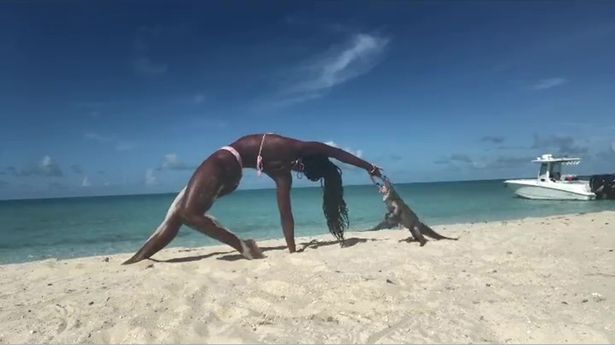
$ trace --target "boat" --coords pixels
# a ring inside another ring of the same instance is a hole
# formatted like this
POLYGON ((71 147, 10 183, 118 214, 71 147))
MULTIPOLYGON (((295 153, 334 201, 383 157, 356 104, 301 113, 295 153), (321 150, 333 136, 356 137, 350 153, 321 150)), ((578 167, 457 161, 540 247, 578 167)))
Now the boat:
POLYGON ((504 183, 515 192, 518 196, 529 199, 552 200, 592 200, 596 198, 596 194, 592 192, 589 181, 579 180, 575 175, 562 175, 561 165, 576 165, 580 164, 581 158, 571 157, 556 158, 551 154, 544 154, 531 161, 540 164, 540 169, 536 179, 519 179, 505 180, 504 183))

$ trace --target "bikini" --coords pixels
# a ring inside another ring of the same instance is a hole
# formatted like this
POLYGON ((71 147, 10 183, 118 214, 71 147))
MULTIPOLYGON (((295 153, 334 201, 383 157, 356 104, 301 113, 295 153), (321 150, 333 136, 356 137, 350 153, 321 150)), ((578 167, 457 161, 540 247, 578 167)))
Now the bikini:
POLYGON ((220 149, 223 150, 230 152, 235 158, 241 169, 243 169, 242 157, 236 149, 230 146, 225 146, 220 148, 220 149))
MULTIPOLYGON (((266 133, 262 136, 256 161, 257 176, 261 176, 264 169, 264 163, 262 155, 262 151, 266 136, 274 133, 266 133)), ((220 149, 230 152, 236 159, 241 169, 243 169, 243 163, 242 158, 238 151, 234 148, 230 146, 225 146, 220 149)), ((298 178, 301 178, 301 173, 304 168, 301 157, 298 159, 291 162, 292 167, 296 169, 298 178)))
MULTIPOLYGON (((261 154, 265 139, 267 134, 272 134, 274 133, 267 133, 263 135, 260 145, 257 157, 257 161, 256 166, 258 176, 260 176, 262 173, 264 169, 264 164, 263 159, 261 154)), ((243 165, 242 158, 238 151, 234 148, 230 146, 225 146, 220 148, 223 150, 230 152, 236 159, 241 169, 242 167, 243 170, 243 165)))

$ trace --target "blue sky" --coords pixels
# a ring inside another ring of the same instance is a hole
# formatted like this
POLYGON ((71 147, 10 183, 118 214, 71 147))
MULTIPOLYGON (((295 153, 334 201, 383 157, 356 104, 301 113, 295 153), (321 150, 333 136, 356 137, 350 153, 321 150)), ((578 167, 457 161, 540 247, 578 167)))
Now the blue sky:
MULTIPOLYGON (((331 142, 383 167, 394 182, 484 179, 535 175, 536 167, 528 161, 540 153, 579 155, 585 160, 574 172, 584 174, 615 172, 615 3, 607 1, 569 2, 333 2, 73 1, 4 1, 0 7, 0 199, 76 195, 148 193, 176 191, 186 183, 195 167, 214 150, 247 133, 270 131, 303 139, 331 142)), ((241 188, 273 187, 273 182, 246 169, 241 188)), ((370 182, 362 171, 345 169, 345 184, 361 184, 370 182)))

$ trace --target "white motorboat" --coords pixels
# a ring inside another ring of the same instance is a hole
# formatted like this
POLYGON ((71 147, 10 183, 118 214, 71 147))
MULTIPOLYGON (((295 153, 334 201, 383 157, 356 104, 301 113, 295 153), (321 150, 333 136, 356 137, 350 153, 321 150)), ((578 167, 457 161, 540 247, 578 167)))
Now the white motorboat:
POLYGON ((574 175, 569 175, 561 176, 561 165, 579 165, 581 158, 555 158, 550 154, 544 154, 531 162, 540 163, 540 168, 539 173, 536 179, 517 179, 504 181, 504 183, 518 195, 525 198, 532 199, 555 200, 592 200, 597 197, 590 189, 589 181, 579 180, 574 175))

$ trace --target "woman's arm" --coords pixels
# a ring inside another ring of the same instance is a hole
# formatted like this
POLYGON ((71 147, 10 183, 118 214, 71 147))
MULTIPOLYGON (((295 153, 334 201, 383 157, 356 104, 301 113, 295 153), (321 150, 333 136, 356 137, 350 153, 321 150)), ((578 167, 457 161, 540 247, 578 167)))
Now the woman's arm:
POLYGON ((349 164, 364 169, 371 175, 381 177, 380 169, 376 166, 350 153, 341 149, 324 144, 325 143, 310 141, 312 142, 300 142, 300 151, 302 155, 317 155, 319 154, 334 158, 344 163, 349 164))
POLYGON ((292 176, 290 172, 286 172, 284 173, 279 173, 273 176, 272 177, 276 183, 277 189, 277 198, 280 217, 284 235, 289 251, 292 253, 296 251, 294 235, 294 220, 292 212, 290 193, 292 182, 292 176))

